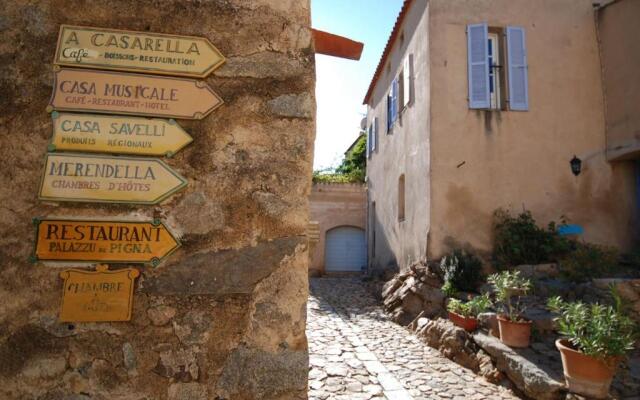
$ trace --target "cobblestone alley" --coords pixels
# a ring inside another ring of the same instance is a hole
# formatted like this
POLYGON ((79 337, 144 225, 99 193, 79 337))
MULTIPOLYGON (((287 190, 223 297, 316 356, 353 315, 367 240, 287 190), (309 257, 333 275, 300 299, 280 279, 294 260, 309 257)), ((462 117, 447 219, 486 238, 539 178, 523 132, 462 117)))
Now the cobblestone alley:
POLYGON ((489 399, 518 399, 511 392, 504 388, 487 382, 470 371, 443 357, 438 351, 427 346, 406 329, 388 320, 374 298, 356 278, 319 278, 310 280, 307 333, 309 340, 310 366, 309 379, 309 398, 313 400, 337 399, 352 400, 384 399, 395 400, 420 399, 447 399, 460 400, 489 399))

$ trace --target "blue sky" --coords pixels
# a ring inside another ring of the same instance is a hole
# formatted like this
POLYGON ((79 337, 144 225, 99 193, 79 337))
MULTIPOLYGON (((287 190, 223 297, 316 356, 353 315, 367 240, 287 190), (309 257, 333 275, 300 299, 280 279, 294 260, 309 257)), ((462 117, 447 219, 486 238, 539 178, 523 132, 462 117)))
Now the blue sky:
POLYGON ((314 28, 350 38, 365 43, 361 60, 356 61, 321 55, 316 55, 316 72, 317 126, 315 148, 314 169, 334 167, 341 161, 344 151, 358 136, 360 122, 366 111, 362 101, 402 4, 404 0, 312 0, 312 24, 314 28))

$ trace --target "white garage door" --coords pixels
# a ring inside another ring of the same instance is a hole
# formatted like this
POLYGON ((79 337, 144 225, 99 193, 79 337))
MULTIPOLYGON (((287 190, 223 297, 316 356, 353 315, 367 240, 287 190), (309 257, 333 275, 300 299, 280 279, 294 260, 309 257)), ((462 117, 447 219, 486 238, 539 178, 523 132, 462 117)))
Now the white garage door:
POLYGON ((328 231, 326 235, 325 254, 325 271, 331 272, 361 271, 366 264, 366 254, 365 231, 359 228, 353 227, 339 227, 328 231))

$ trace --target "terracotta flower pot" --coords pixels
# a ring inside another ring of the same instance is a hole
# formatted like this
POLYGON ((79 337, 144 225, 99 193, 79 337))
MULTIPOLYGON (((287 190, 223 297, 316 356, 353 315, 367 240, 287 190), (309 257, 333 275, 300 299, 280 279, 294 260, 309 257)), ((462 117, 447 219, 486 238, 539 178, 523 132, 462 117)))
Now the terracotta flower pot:
POLYGON ((469 332, 476 331, 478 324, 478 319, 471 317, 466 317, 450 311, 448 313, 449 318, 455 325, 464 329, 469 332))
POLYGON ((561 354, 565 380, 570 391, 582 395, 598 399, 602 399, 607 398, 612 380, 614 376, 619 359, 611 357, 605 360, 597 359, 574 349, 570 342, 566 339, 558 339, 555 344, 561 354))
POLYGON ((521 321, 515 322, 510 320, 504 316, 500 315, 497 317, 498 321, 500 334, 500 340, 505 344, 511 347, 522 348, 528 347, 530 343, 531 327, 532 321, 521 321))

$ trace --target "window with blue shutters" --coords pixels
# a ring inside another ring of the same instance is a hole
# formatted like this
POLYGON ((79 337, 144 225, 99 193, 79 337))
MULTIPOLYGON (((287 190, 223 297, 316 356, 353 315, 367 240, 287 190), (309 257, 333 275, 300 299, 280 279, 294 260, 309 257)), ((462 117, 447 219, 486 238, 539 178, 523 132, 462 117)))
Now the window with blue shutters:
POLYGON ((468 69, 468 101, 470 109, 498 109, 520 111, 528 111, 528 94, 526 45, 524 28, 514 27, 501 28, 497 27, 488 27, 486 23, 467 25, 468 69))
POLYGON ((397 77, 392 81, 389 93, 387 97, 387 134, 391 133, 394 124, 398 118, 400 105, 399 102, 399 81, 397 77))

